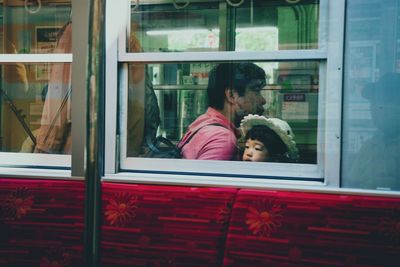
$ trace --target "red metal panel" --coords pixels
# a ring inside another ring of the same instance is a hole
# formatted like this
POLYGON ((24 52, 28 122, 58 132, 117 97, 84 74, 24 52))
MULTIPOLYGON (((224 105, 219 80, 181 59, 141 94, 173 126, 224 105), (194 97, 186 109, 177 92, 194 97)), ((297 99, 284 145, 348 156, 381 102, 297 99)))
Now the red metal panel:
POLYGON ((25 267, 34 266, 46 267, 55 266, 83 266, 83 245, 84 183, 76 181, 42 180, 14 179, 6 179, 0 178, 0 266, 21 266, 25 267))
POLYGON ((331 266, 400 266, 400 198, 390 198, 310 193, 246 190, 240 190, 234 206, 228 234, 224 266, 331 266))
POLYGON ((227 226, 236 189, 183 187, 175 186, 150 186, 144 185, 103 183, 103 219, 101 253, 102 257, 102 266, 221 266, 224 248, 227 226))

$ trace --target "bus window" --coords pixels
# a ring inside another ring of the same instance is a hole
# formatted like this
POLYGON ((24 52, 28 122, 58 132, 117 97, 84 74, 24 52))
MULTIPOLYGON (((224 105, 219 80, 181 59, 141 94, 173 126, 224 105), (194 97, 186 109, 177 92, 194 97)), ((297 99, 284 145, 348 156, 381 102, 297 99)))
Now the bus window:
POLYGON ((72 45, 71 1, 58 0, 44 1, 20 1, 10 0, 1 4, 3 14, 0 18, 2 26, 0 30, 1 42, 0 53, 7 54, 8 58, 1 66, 1 95, 0 110, 1 114, 0 125, 0 141, 1 151, 6 153, 1 153, 2 164, 9 166, 13 165, 26 166, 69 165, 71 139, 70 135, 71 121, 70 112, 72 45), (61 159, 50 160, 45 155, 31 157, 25 153, 68 154, 61 159))
POLYGON ((399 22, 399 7, 400 1, 396 0, 381 2, 372 0, 362 1, 350 0, 347 5, 348 13, 346 24, 345 63, 344 88, 344 104, 342 172, 342 183, 343 187, 389 190, 400 190, 400 166, 399 162, 400 126, 400 74, 399 33, 396 26, 399 22))
MULTIPOLYGON (((152 157, 148 154, 149 142, 158 136, 162 136, 176 144, 183 138, 197 118, 205 114, 209 114, 208 109, 210 105, 222 113, 221 109, 210 103, 210 99, 219 96, 211 90, 217 91, 219 88, 208 89, 210 81, 209 73, 220 64, 216 62, 210 63, 193 63, 157 64, 129 64, 129 77, 127 123, 127 156, 132 157, 152 157), (137 127, 140 123, 141 127, 137 127)), ((243 112, 233 112, 230 119, 236 128, 240 128, 240 123, 244 116, 252 113, 265 116, 267 118, 278 118, 288 123, 294 133, 293 139, 299 151, 299 156, 294 162, 299 163, 316 164, 317 158, 317 146, 319 74, 319 62, 311 61, 309 62, 258 62, 254 64, 262 70, 264 80, 260 89, 261 100, 260 107, 254 107, 257 103, 243 112), (257 108, 263 109, 259 112, 257 108)), ((236 79, 237 75, 251 75, 251 73, 242 73, 238 72, 230 77, 222 77, 230 84, 247 83, 246 79, 236 79)), ((233 160, 239 160, 243 151, 236 151, 238 155, 227 155, 233 160)), ((232 65, 245 66, 253 63, 232 63, 232 65)), ((214 155, 213 159, 219 159, 218 155, 214 155)), ((236 139, 230 142, 237 143, 236 139)), ((233 134, 230 138, 236 138, 233 134)), ((203 131, 199 131, 200 136, 203 131)), ((239 146, 239 150, 244 148, 239 146)))
MULTIPOLYGON (((274 1, 242 1, 237 6, 228 1, 211 1, 191 1, 187 5, 157 1, 130 1, 129 22, 126 26, 128 34, 121 36, 118 52, 119 81, 118 106, 118 134, 115 142, 109 142, 111 148, 117 147, 114 154, 120 155, 118 164, 109 164, 112 173, 125 172, 167 173, 176 174, 186 173, 209 175, 261 178, 278 177, 282 179, 324 181, 325 151, 328 145, 339 146, 326 141, 325 126, 333 121, 332 110, 325 114, 327 95, 334 92, 332 100, 341 99, 336 96, 337 90, 326 85, 327 70, 330 64, 327 60, 326 26, 331 27, 330 20, 320 20, 320 13, 328 14, 328 4, 317 0, 297 1, 278 0, 274 1), (264 142, 265 150, 271 149, 263 162, 248 163, 249 158, 243 156, 246 149, 246 133, 251 132, 247 126, 262 122, 279 145, 275 147, 264 142), (207 121, 208 116, 219 119, 207 121), (303 171, 299 176, 298 167, 303 171)), ((337 75, 338 67, 330 73, 337 75)))
POLYGON ((1 36, 3 41, 0 47, 0 53, 13 54, 37 54, 60 53, 59 51, 54 50, 60 30, 70 19, 71 4, 71 0, 26 1, 10 0, 8 1, 2 1, 1 5, 3 14, 0 18, 2 25, 0 29, 1 36))

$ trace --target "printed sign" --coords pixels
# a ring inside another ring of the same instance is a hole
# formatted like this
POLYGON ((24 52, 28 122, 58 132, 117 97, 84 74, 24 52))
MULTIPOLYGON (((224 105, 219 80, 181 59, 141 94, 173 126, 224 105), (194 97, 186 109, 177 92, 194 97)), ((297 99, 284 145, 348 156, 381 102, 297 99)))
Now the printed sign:
POLYGON ((293 121, 294 120, 297 122, 308 122, 309 118, 309 104, 310 103, 306 102, 306 98, 305 94, 299 93, 291 93, 289 94, 284 94, 283 96, 282 111, 282 119, 289 121, 293 121))
POLYGON ((287 102, 304 102, 306 98, 305 95, 306 94, 298 93, 292 93, 290 94, 284 94, 284 101, 287 102))

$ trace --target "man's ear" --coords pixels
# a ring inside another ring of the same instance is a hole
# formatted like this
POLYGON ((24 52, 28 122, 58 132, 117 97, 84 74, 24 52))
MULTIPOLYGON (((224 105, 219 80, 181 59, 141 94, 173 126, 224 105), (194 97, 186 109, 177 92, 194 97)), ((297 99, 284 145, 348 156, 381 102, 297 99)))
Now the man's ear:
POLYGON ((227 88, 226 90, 225 88, 225 97, 228 102, 232 104, 235 103, 235 98, 234 93, 232 89, 227 88))

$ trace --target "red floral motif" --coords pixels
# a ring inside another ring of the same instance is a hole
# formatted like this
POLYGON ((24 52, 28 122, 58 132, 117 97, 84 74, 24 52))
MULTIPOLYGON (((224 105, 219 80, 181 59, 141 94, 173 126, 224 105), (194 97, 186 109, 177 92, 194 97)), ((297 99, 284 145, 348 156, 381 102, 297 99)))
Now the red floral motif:
POLYGON ((217 219, 217 223, 222 224, 224 225, 228 223, 230 218, 231 213, 233 204, 232 202, 226 202, 224 206, 220 208, 218 214, 217 219))
POLYGON ((70 260, 70 254, 66 252, 61 248, 51 248, 46 252, 46 256, 42 257, 40 264, 40 267, 65 267, 69 266, 70 260))
POLYGON ((383 218, 380 224, 381 231, 386 235, 384 236, 388 237, 388 238, 396 243, 400 243, 400 219, 393 219, 383 218))
POLYGON ((272 200, 267 201, 261 201, 257 202, 254 206, 248 207, 248 211, 246 215, 246 222, 249 226, 249 230, 255 235, 257 235, 265 237, 269 237, 271 233, 281 226, 282 210, 282 206, 277 204, 272 200))
POLYGON ((33 200, 33 196, 26 187, 20 187, 22 188, 17 188, 14 192, 7 196, 4 202, 3 206, 3 210, 4 214, 7 219, 19 219, 26 215, 29 210, 31 210, 31 208, 34 202, 33 200))
POLYGON ((131 194, 127 192, 120 192, 122 193, 115 194, 113 198, 109 200, 109 204, 106 207, 105 216, 110 225, 120 226, 124 226, 133 219, 136 215, 137 203, 138 199, 136 195, 131 194))

